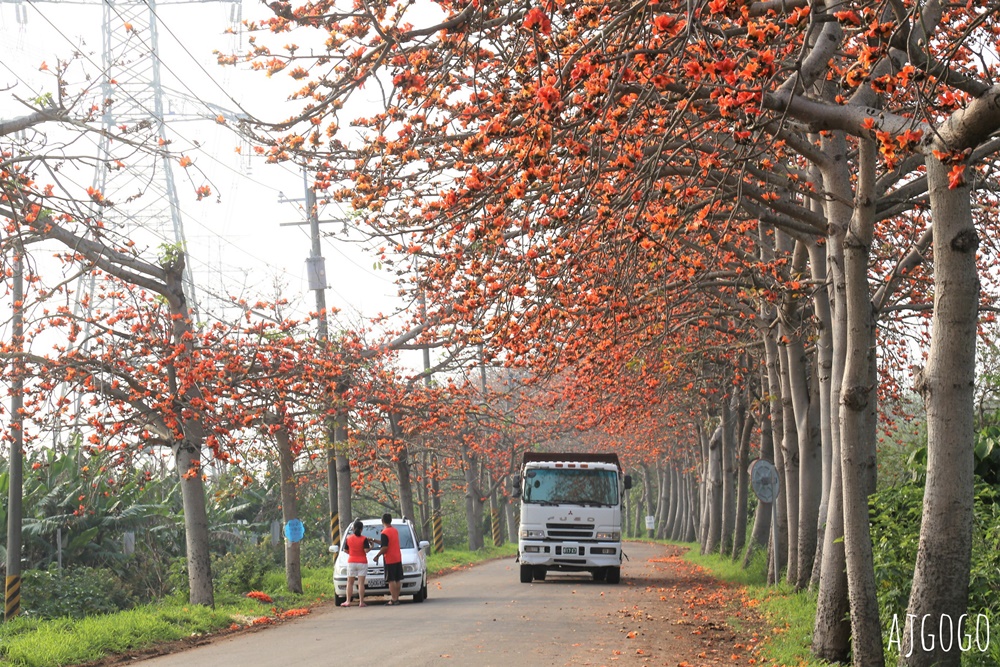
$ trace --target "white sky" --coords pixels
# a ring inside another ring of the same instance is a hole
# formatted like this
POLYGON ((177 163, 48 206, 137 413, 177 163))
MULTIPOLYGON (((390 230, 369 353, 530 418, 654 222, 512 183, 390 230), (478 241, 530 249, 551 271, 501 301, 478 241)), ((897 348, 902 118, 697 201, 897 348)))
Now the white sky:
MULTIPOLYGON (((206 115, 208 111, 168 100, 168 134, 209 178, 213 196, 197 202, 193 189, 203 182, 195 174, 192 182, 184 169, 174 169, 189 250, 197 283, 219 292, 221 283, 231 292, 255 299, 273 297, 275 280, 285 285, 284 296, 307 310, 314 307, 314 293, 309 291, 304 261, 310 252, 309 226, 280 226, 284 223, 304 220, 302 174, 292 165, 266 165, 261 158, 251 158, 244 144, 242 157, 234 151, 242 143, 234 133, 212 121, 171 122, 169 110, 206 115)), ((302 85, 281 74, 269 79, 262 74, 216 64, 213 49, 228 52, 247 43, 246 35, 226 35, 233 9, 229 2, 157 6, 163 85, 232 110, 235 101, 247 110, 277 120, 291 114, 282 104, 292 86, 302 85)), ((102 9, 99 0, 77 3, 0 0, 0 88, 15 85, 11 91, 0 93, 0 117, 6 118, 27 112, 12 99, 15 94, 27 99, 51 87, 51 78, 39 73, 39 64, 67 58, 78 48, 100 66, 102 9)), ((375 256, 364 253, 359 244, 325 238, 323 244, 328 284, 327 305, 342 310, 349 323, 402 307, 391 272, 373 267, 375 256)), ((258 2, 244 0, 244 19, 265 18, 267 9, 258 2)), ((321 218, 342 218, 343 211, 333 204, 321 212, 321 218)), ((341 233, 343 225, 327 224, 320 230, 341 233)), ((77 180, 88 186, 92 177, 81 173, 77 180)), ((294 41, 301 43, 305 35, 296 34, 294 41)))

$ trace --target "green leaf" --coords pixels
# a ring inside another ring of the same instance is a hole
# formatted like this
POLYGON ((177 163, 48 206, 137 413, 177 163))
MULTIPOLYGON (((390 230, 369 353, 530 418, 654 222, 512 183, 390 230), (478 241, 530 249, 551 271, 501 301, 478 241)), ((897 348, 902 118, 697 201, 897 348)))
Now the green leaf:
POLYGON ((983 437, 982 435, 976 439, 975 452, 976 460, 981 461, 989 457, 993 450, 996 444, 996 440, 991 437, 983 437))
POLYGON ((100 526, 95 526, 85 531, 71 540, 66 548, 70 551, 75 551, 81 549, 85 546, 90 543, 100 530, 100 526))

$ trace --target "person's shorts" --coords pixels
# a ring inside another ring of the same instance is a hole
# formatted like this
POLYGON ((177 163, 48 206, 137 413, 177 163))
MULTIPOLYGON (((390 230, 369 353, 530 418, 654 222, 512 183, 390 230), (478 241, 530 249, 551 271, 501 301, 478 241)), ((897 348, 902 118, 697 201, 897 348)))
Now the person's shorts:
POLYGON ((368 563, 348 563, 347 570, 348 577, 358 578, 361 577, 366 577, 368 572, 368 563))
POLYGON ((403 570, 402 563, 397 563, 385 564, 385 577, 386 581, 402 581, 403 577, 403 570))

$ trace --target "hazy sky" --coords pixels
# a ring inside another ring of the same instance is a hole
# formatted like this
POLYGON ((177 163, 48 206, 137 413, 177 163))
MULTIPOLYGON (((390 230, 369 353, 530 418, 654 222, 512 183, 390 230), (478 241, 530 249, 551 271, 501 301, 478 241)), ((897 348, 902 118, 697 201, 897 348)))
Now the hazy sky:
MULTIPOLYGON (((275 280, 284 285, 284 295, 310 309, 315 295, 308 290, 305 261, 311 249, 307 226, 280 226, 306 218, 302 209, 303 175, 292 165, 267 165, 260 159, 247 158, 250 152, 234 133, 212 121, 181 119, 209 115, 210 111, 199 104, 179 101, 167 95, 168 134, 174 141, 173 148, 189 155, 208 178, 214 195, 198 202, 193 190, 204 181, 194 170, 174 169, 189 252, 192 258, 196 282, 215 292, 236 292, 251 298, 270 298, 275 280)), ((291 113, 282 103, 294 82, 280 74, 269 80, 262 74, 217 65, 212 50, 230 51, 246 45, 246 36, 224 34, 236 14, 228 1, 178 5, 158 4, 160 52, 164 87, 232 110, 237 104, 254 113, 281 118, 291 113)), ((12 99, 14 94, 27 99, 52 88, 51 79, 38 70, 42 62, 53 63, 79 50, 91 71, 100 69, 102 9, 100 3, 24 2, 17 4, 0 0, 0 88, 14 86, 0 95, 0 117, 19 115, 26 111, 12 99)), ((357 244, 326 238, 322 244, 328 280, 327 304, 344 311, 351 320, 391 312, 400 305, 391 273, 373 267, 374 259, 357 244)), ((259 2, 244 2, 243 18, 260 18, 266 10, 259 2)), ((320 215, 324 218, 341 218, 344 211, 329 205, 320 215)), ((83 189, 92 182, 92 173, 80 173, 74 178, 83 189)), ((323 225, 322 230, 342 233, 343 225, 323 225)))

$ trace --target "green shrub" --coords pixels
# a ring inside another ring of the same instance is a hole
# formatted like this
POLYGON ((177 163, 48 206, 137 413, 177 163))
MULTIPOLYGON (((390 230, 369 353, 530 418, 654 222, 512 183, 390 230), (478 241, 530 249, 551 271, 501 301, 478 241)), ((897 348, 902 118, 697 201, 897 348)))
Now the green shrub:
POLYGON ((328 550, 329 546, 323 538, 304 539, 301 543, 300 550, 300 559, 302 567, 332 567, 333 559, 328 550))
POLYGON ((53 566, 46 570, 29 570, 24 573, 22 587, 22 608, 26 616, 50 619, 65 617, 82 618, 87 616, 110 613, 131 608, 135 603, 134 596, 128 586, 109 569, 84 567, 59 570, 53 566))
POLYGON ((212 562, 213 582, 224 590, 233 593, 240 594, 259 589, 263 586, 265 576, 269 569, 283 566, 283 559, 279 558, 280 552, 267 545, 257 545, 248 547, 240 551, 228 553, 222 556, 214 557, 212 562))
MULTIPOLYGON (((922 475, 918 475, 916 481, 907 482, 878 492, 871 497, 871 524, 875 572, 880 612, 883 628, 890 628, 894 614, 901 619, 907 608, 918 546, 924 489, 922 475)), ((996 594, 1000 587, 1000 490, 978 479, 975 490, 973 536, 968 609, 971 616, 981 613, 992 619, 1000 616, 1000 600, 996 594)))

